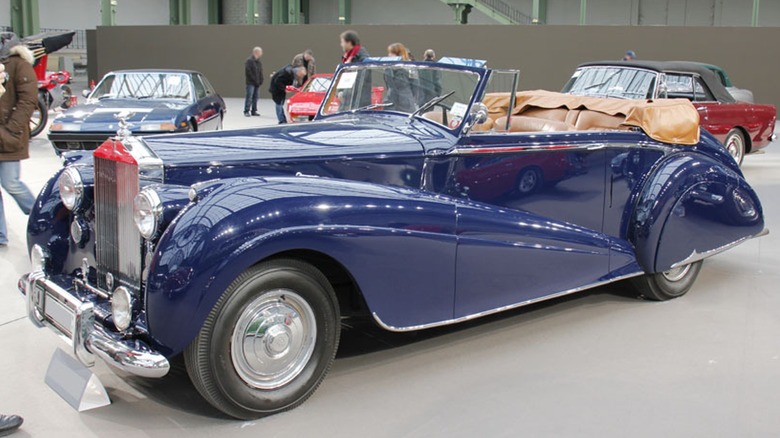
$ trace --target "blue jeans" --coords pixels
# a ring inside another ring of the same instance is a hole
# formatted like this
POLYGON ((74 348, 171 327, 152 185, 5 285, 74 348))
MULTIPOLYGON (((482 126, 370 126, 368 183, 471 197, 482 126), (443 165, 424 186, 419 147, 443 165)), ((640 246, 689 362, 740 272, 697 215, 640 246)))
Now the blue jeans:
MULTIPOLYGON (((20 172, 20 161, 0 161, 0 184, 15 200, 17 204, 24 214, 29 214, 35 202, 35 198, 26 185, 19 180, 20 172)), ((2 196, 0 193, 0 243, 7 243, 7 231, 4 214, 2 196)))
POLYGON ((246 90, 244 108, 244 113, 249 113, 251 109, 251 113, 257 113, 257 104, 259 96, 259 87, 251 84, 246 84, 246 90))
POLYGON ((280 104, 275 104, 276 113, 279 124, 283 124, 287 122, 285 113, 284 108, 284 103, 280 104))

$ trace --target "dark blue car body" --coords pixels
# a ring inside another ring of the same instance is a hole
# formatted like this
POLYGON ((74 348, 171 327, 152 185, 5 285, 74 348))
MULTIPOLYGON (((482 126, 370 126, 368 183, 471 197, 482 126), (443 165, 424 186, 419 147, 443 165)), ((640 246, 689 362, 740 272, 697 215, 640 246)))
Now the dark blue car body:
MULTIPOLYGON (((701 260, 765 230, 760 202, 734 161, 713 137, 703 131, 698 145, 682 146, 657 142, 640 131, 597 132, 463 134, 461 128, 450 129, 427 120, 383 111, 365 111, 346 115, 320 116, 312 123, 237 131, 157 136, 131 140, 134 148, 149 151, 160 165, 153 173, 141 174, 141 187, 154 187, 163 204, 163 228, 154 240, 143 244, 144 278, 129 331, 113 331, 108 301, 73 283, 84 263, 95 266, 95 232, 77 246, 68 234, 73 220, 79 219, 93 230, 95 214, 91 199, 92 155, 68 155, 67 166, 79 168, 85 185, 85 203, 75 214, 62 207, 56 174, 42 191, 29 220, 28 246, 41 245, 49 256, 45 277, 82 301, 94 302, 96 322, 117 342, 132 342, 171 358, 191 343, 222 293, 244 271, 262 261, 282 256, 298 258, 319 267, 354 300, 341 308, 369 314, 382 328, 397 331, 414 330, 457 322, 632 277, 666 271, 680 263, 701 260), (502 172, 513 179, 525 169, 526 160, 540 173, 559 172, 551 181, 523 193, 502 188, 496 180, 502 172)), ((490 70, 453 66, 482 74, 481 88, 490 70)))

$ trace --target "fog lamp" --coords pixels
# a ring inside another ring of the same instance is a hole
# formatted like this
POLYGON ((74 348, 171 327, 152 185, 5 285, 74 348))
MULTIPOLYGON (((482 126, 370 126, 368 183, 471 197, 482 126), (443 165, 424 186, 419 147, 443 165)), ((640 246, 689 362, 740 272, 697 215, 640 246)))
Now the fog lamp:
POLYGON ((130 325, 132 317, 132 297, 128 289, 123 286, 120 286, 114 290, 111 299, 112 317, 117 330, 122 331, 126 330, 130 325))

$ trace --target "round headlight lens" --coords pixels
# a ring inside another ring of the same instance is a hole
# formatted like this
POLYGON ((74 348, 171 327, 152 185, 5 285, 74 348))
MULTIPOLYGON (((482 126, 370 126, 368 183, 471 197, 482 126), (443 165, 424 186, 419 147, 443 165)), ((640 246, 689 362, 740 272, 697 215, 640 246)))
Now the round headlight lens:
POLYGON ((162 215, 162 204, 158 194, 152 189, 147 188, 143 190, 135 197, 134 204, 134 220, 137 228, 142 237, 146 239, 152 239, 156 235, 162 215))
POLYGON ((113 293, 111 299, 112 315, 115 326, 120 331, 126 330, 130 325, 132 317, 132 297, 128 289, 123 286, 119 286, 113 293))
POLYGON ((32 272, 44 272, 45 270, 47 258, 45 250, 40 245, 36 244, 32 247, 30 254, 32 272))
POLYGON ((67 167, 60 176, 58 184, 60 193, 60 196, 64 206, 70 210, 73 210, 79 206, 83 198, 84 188, 81 176, 78 170, 73 167, 67 167))

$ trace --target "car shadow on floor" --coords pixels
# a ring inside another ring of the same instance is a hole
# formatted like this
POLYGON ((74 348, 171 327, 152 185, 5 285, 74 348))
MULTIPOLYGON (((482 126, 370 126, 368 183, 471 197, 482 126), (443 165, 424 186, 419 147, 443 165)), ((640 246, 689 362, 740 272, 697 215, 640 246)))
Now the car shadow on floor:
MULTIPOLYGON (((636 295, 623 283, 616 283, 499 313, 454 325, 407 333, 395 333, 386 331, 378 327, 369 319, 345 319, 342 323, 341 339, 336 359, 337 364, 342 360, 385 352, 393 354, 392 350, 425 343, 417 350, 416 354, 429 348, 435 349, 471 336, 489 336, 491 332, 498 332, 511 325, 533 322, 535 318, 543 318, 557 312, 567 311, 585 302, 593 304, 622 302, 626 304, 637 301, 636 295)), ((182 356, 177 356, 171 360, 171 371, 162 379, 145 379, 115 371, 126 382, 134 389, 156 403, 191 416, 214 420, 234 421, 207 403, 191 383, 182 356)), ((121 422, 125 413, 120 410, 97 410, 92 414, 107 420, 121 422)), ((136 398, 120 392, 115 389, 107 388, 112 399, 120 398, 124 400, 136 398)), ((407 354, 399 351, 399 355, 407 354)))

